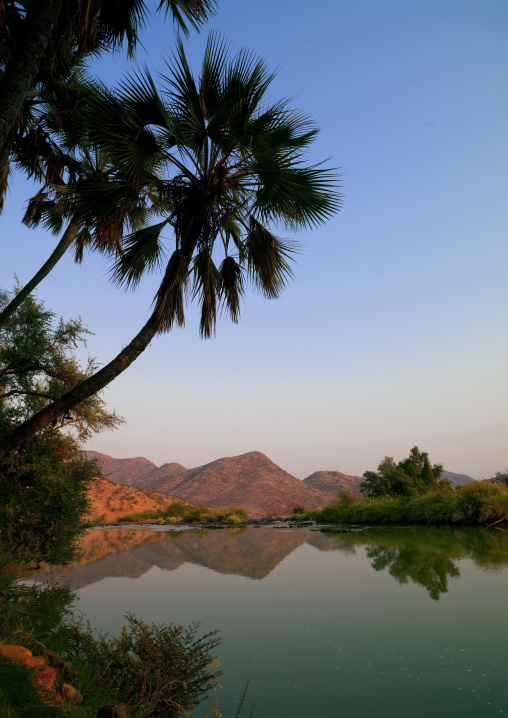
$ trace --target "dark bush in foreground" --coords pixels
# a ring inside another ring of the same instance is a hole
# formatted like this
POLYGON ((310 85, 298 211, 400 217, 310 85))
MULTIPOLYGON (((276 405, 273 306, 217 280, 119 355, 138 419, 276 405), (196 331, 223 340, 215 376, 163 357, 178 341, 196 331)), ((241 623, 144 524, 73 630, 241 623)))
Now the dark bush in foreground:
POLYGON ((68 659, 88 665, 102 687, 116 696, 118 701, 129 704, 135 718, 158 717, 170 718, 182 715, 195 708, 214 686, 220 673, 216 668, 217 664, 211 652, 220 642, 216 631, 207 634, 199 639, 196 635, 199 623, 186 628, 182 626, 148 624, 130 614, 126 614, 127 622, 118 638, 94 633, 89 623, 77 620, 72 623, 66 651, 68 659))

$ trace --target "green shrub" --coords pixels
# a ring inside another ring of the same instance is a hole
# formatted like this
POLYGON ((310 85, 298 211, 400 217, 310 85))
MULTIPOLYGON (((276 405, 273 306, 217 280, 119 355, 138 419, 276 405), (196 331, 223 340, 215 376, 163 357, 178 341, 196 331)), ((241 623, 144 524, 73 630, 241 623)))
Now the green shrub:
POLYGON ((227 510, 227 515, 233 515, 238 517, 239 521, 248 521, 248 513, 246 508, 242 506, 238 505, 230 505, 227 510))
POLYGON ((168 517, 173 517, 182 518, 183 516, 189 508, 189 505, 184 504, 180 502, 174 502, 168 505, 164 510, 164 515, 168 517))
POLYGON ((141 523, 152 520, 156 517, 156 512, 146 510, 148 511, 136 512, 132 513, 122 517, 118 517, 116 520, 117 523, 141 523))
POLYGON ((456 493, 457 497, 457 510, 461 512, 467 520, 467 523, 477 523, 495 520, 499 517, 508 513, 508 493, 505 487, 497 484, 484 481, 471 482, 458 488, 456 493))
POLYGON ((181 626, 148 624, 127 613, 127 622, 118 638, 111 638, 104 634, 94 634, 89 623, 75 618, 70 626, 70 631, 65 657, 90 667, 99 683, 116 697, 117 702, 128 703, 135 718, 146 718, 150 716, 164 716, 168 718, 184 715, 195 708, 214 686, 220 673, 216 668, 211 652, 220 642, 215 631, 197 639, 196 635, 199 623, 187 628, 181 626))

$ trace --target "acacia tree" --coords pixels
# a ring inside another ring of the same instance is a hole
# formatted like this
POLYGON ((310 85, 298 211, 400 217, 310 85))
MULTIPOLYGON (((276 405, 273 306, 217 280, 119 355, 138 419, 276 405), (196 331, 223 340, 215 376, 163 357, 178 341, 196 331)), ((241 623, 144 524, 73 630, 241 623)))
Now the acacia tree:
MULTIPOLYGON (((74 557, 78 538, 87 525, 84 519, 89 507, 87 493, 89 482, 100 473, 94 462, 87 460, 80 450, 80 444, 96 432, 117 427, 123 419, 106 409, 104 402, 98 395, 93 395, 74 407, 73 411, 48 424, 38 435, 25 442, 21 450, 12 454, 2 462, 0 473, 0 545, 6 546, 27 561, 45 561, 57 564, 66 563, 74 557)), ((52 402, 73 386, 80 383, 97 369, 95 362, 90 358, 86 367, 82 368, 74 355, 74 350, 90 333, 79 320, 58 319, 39 302, 31 297, 24 301, 0 335, 0 434, 4 433, 52 402)))
POLYGON ((438 487, 438 483, 444 467, 439 464, 430 465, 427 452, 420 452, 417 446, 413 446, 407 458, 396 463, 392 457, 387 456, 379 463, 377 472, 368 471, 363 474, 365 481, 360 484, 360 489, 364 496, 373 497, 387 495, 409 495, 426 492, 438 487))
POLYGON ((175 323, 183 326, 185 298, 197 299, 201 307, 200 334, 208 338, 214 330, 218 311, 226 311, 234 322, 239 320, 241 300, 248 280, 268 298, 277 298, 291 274, 290 261, 295 245, 275 236, 274 226, 294 230, 319 225, 340 208, 334 172, 319 165, 307 165, 304 154, 319 132, 309 117, 291 109, 287 100, 270 104, 266 96, 273 77, 263 62, 244 50, 232 58, 223 42, 213 37, 209 39, 199 77, 193 77, 181 43, 159 93, 149 73, 126 79, 118 96, 106 92, 91 114, 91 136, 109 152, 124 175, 141 183, 154 155, 159 159, 157 189, 169 207, 161 221, 132 233, 114 267, 113 277, 121 286, 135 286, 147 272, 160 268, 163 276, 154 300, 152 314, 135 338, 107 365, 0 440, 0 458, 89 396, 107 386, 141 354, 157 333, 169 331, 175 323), (163 236, 169 231, 175 245, 166 262, 163 236))
MULTIPOLYGON (((134 53, 140 28, 144 25, 152 7, 141 0, 12 0, 6 0, 2 5, 0 17, 0 171, 6 176, 6 164, 17 135, 23 125, 22 106, 29 92, 40 85, 58 84, 67 74, 72 61, 90 52, 97 53, 118 49, 126 40, 130 54, 134 53)), ((187 32, 189 27, 197 28, 207 19, 214 7, 214 0, 160 0, 155 10, 171 16, 177 27, 187 32)))

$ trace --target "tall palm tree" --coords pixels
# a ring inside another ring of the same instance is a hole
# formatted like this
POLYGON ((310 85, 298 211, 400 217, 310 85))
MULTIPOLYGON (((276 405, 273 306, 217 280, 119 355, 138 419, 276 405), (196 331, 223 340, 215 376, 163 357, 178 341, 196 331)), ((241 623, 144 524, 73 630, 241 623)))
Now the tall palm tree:
POLYGON ((318 133, 314 123, 305 115, 291 109, 287 100, 270 104, 267 95, 273 76, 263 62, 244 50, 233 58, 222 41, 210 36, 199 77, 192 75, 181 42, 159 93, 148 71, 124 81, 118 97, 106 92, 90 116, 90 135, 105 147, 124 177, 141 184, 153 156, 157 157, 158 194, 167 201, 168 211, 161 221, 132 233, 124 243, 123 252, 113 267, 113 280, 126 287, 136 285, 147 271, 162 268, 162 280, 153 301, 153 311, 141 331, 111 362, 0 440, 0 458, 87 397, 105 387, 140 355, 157 333, 168 331, 176 323, 183 326, 185 299, 197 299, 201 307, 200 334, 206 338, 214 331, 217 312, 224 309, 235 323, 239 318, 241 300, 248 280, 269 298, 277 298, 291 274, 290 261, 295 246, 273 234, 277 227, 294 230, 319 226, 341 207, 334 173, 320 165, 306 165, 305 152, 318 133), (166 262, 163 234, 170 230, 174 246, 166 262))
MULTIPOLYGON (((31 90, 39 84, 48 85, 58 84, 67 75, 70 66, 75 59, 92 52, 96 54, 117 49, 126 41, 130 55, 134 52, 140 30, 146 22, 154 3, 143 0, 5 0, 0 7, 0 170, 5 176, 8 159, 23 120, 22 105, 31 90)), ((177 28, 186 33, 190 27, 199 28, 215 8, 215 0, 158 0, 155 10, 171 16, 177 28)))

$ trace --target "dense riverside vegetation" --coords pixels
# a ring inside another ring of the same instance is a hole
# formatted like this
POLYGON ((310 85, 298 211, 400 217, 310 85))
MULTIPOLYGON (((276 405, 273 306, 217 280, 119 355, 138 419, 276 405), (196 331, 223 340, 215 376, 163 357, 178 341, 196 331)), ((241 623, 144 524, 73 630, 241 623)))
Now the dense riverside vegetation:
POLYGON ((428 454, 413 446, 408 457, 396 463, 392 457, 386 457, 380 462, 377 472, 368 471, 363 474, 365 481, 359 485, 365 499, 358 499, 349 491, 342 491, 337 502, 319 512, 312 512, 311 517, 321 523, 355 523, 455 525, 494 525, 508 519, 508 491, 507 472, 498 472, 490 481, 476 481, 454 488, 450 481, 440 478, 443 470, 442 465, 430 463, 428 454))
POLYGON ((174 502, 163 509, 132 513, 117 519, 117 523, 140 523, 154 520, 159 524, 171 524, 181 521, 187 523, 197 522, 205 523, 225 521, 229 524, 234 525, 248 520, 248 514, 246 509, 242 506, 232 505, 227 509, 222 511, 210 509, 200 505, 184 504, 180 502, 174 502))
POLYGON ((455 488, 450 487, 411 496, 381 496, 374 498, 357 499, 350 496, 344 497, 335 504, 314 515, 317 521, 323 523, 402 524, 494 525, 508 519, 508 487, 488 481, 477 481, 455 488))

